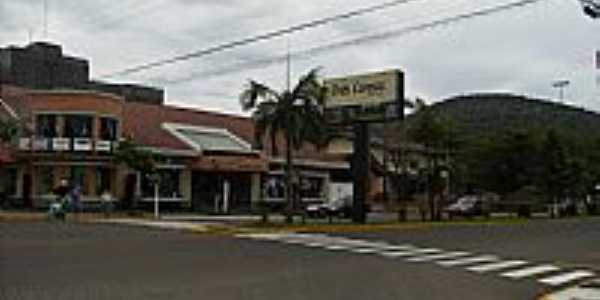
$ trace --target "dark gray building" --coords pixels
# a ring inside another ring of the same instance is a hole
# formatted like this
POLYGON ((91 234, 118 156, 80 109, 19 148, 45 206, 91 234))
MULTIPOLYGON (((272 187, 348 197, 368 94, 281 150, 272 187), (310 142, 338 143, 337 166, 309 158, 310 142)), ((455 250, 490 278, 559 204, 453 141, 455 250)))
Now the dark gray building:
POLYGON ((7 84, 33 89, 76 89, 93 90, 115 94, 124 97, 126 101, 132 101, 156 104, 164 104, 164 91, 161 89, 133 84, 115 84, 106 82, 90 81, 89 74, 89 62, 85 59, 63 55, 61 46, 45 42, 35 42, 22 48, 13 46, 5 48, 0 48, 0 83, 7 84))

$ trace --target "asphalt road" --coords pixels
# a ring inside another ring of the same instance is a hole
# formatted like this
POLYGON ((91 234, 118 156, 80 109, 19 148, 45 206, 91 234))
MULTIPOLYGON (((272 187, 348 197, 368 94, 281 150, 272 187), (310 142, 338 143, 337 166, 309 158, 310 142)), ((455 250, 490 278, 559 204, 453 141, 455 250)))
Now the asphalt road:
MULTIPOLYGON (((511 280, 492 274, 481 274, 467 271, 463 268, 449 268, 430 263, 415 263, 374 254, 363 254, 268 241, 221 236, 210 236, 110 225, 42 223, 0 223, 0 299, 258 299, 468 299, 533 299, 542 286, 535 279, 511 280)), ((538 222, 526 225, 488 226, 453 226, 433 229, 344 235, 350 238, 399 244, 411 243, 419 246, 468 251, 543 262, 558 262, 569 265, 600 267, 600 219, 581 221, 538 222)))

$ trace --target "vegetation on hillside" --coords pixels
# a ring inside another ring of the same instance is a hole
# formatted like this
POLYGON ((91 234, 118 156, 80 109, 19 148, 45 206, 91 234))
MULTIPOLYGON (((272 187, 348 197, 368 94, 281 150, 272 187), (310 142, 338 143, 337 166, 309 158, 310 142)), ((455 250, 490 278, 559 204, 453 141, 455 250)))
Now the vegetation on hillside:
MULTIPOLYGON (((404 127, 420 129, 405 132, 401 142, 423 144, 427 150, 435 147, 438 151, 452 153, 451 174, 454 194, 471 193, 475 191, 495 192, 505 201, 512 201, 511 196, 524 191, 537 195, 526 200, 544 203, 559 203, 568 199, 581 199, 598 192, 596 188, 600 180, 600 114, 556 103, 503 94, 481 94, 452 98, 411 114, 405 121, 404 127), (423 137, 437 136, 438 142, 432 143, 423 137)), ((431 178, 431 172, 427 172, 424 176, 431 178)), ((432 159, 425 155, 428 162, 432 159)))

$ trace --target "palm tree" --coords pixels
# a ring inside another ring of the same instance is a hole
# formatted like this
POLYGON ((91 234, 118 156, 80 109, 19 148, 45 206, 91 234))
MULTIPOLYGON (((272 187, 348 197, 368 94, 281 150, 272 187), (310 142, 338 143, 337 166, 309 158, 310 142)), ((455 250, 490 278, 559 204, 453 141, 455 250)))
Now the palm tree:
POLYGON ((293 89, 289 89, 279 92, 263 84, 250 80, 248 85, 240 95, 240 103, 244 111, 251 111, 255 124, 256 141, 263 141, 266 134, 269 134, 273 155, 278 155, 276 139, 279 134, 283 134, 285 138, 286 161, 285 174, 285 200, 287 205, 286 214, 286 221, 291 224, 294 205, 292 198, 292 149, 297 150, 307 142, 319 146, 325 144, 326 128, 323 116, 323 109, 327 91, 318 78, 318 69, 313 69, 302 77, 293 89))

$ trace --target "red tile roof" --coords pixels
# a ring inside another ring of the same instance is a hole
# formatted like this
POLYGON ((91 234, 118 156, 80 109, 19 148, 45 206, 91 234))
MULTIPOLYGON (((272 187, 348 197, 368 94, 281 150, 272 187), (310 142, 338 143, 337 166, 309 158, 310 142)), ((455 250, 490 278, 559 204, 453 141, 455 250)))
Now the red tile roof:
MULTIPOLYGON (((163 123, 176 123, 226 129, 233 134, 251 144, 255 144, 254 139, 254 125, 252 119, 241 116, 163 105, 158 105, 130 102, 126 102, 124 106, 123 121, 123 132, 125 137, 130 137, 136 142, 145 146, 177 150, 192 150, 189 146, 161 127, 163 123)), ((346 161, 346 156, 337 154, 327 153, 326 149, 318 149, 311 145, 305 145, 298 151, 294 151, 294 158, 333 162, 334 161, 346 161)), ((285 154, 285 141, 281 135, 277 139, 279 157, 283 158, 285 154)), ((265 137, 263 153, 272 156, 270 141, 265 137)))
POLYGON ((163 106, 148 104, 129 102, 124 105, 123 130, 123 136, 132 138, 136 142, 146 146, 171 149, 176 150, 191 150, 191 148, 167 131, 162 128, 162 124, 167 123, 178 123, 190 125, 227 129, 233 134, 251 144, 252 144, 254 136, 254 129, 252 120, 245 117, 205 111, 187 109, 163 105, 163 106))

